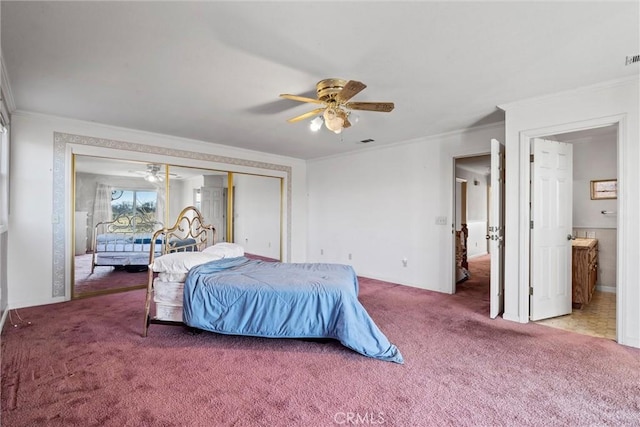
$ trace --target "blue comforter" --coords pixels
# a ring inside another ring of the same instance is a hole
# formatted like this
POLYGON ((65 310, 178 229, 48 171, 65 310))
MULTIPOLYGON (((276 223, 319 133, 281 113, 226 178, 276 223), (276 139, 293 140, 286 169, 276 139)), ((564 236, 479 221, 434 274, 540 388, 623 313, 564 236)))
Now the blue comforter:
POLYGON ((366 356, 403 364, 403 358, 396 346, 391 343, 375 324, 358 300, 358 281, 352 266, 333 264, 265 262, 239 257, 219 260, 200 265, 191 269, 186 280, 184 288, 183 321, 189 326, 218 333, 265 337, 312 338, 329 338, 336 339, 349 348, 366 356))

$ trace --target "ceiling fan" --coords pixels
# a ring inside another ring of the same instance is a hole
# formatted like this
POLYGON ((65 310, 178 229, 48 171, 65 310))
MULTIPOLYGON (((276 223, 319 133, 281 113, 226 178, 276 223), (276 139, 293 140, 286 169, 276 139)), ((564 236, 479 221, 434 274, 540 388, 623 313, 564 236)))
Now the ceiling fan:
MULTIPOLYGON (((165 175, 162 165, 158 164, 147 164, 147 167, 145 171, 129 171, 133 173, 143 176, 146 181, 154 183, 156 182, 160 182, 164 181, 165 175)), ((177 177, 177 174, 169 173, 169 177, 177 177)))
MULTIPOLYGON (((322 113, 325 126, 330 130, 336 133, 340 133, 343 129, 352 126, 349 120, 350 110, 360 110, 380 112, 391 112, 394 108, 394 103, 390 102, 349 102, 354 96, 366 88, 365 84, 360 81, 332 78, 322 80, 316 84, 317 99, 294 95, 286 94, 281 94, 280 97, 296 101, 318 104, 323 106, 287 120, 291 124, 322 113)), ((311 129, 316 131, 322 126, 322 119, 318 117, 311 122, 311 129)))

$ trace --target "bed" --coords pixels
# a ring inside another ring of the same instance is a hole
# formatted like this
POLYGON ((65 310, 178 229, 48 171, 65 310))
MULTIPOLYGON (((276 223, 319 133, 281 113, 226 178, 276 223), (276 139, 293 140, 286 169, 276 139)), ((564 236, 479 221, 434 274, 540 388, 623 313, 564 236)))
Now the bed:
POLYGON ((358 299, 358 280, 353 268, 349 265, 321 263, 286 263, 247 258, 241 246, 223 242, 209 245, 204 241, 196 252, 165 252, 159 256, 151 252, 143 335, 147 336, 150 323, 182 324, 191 328, 224 334, 274 338, 332 339, 365 356, 403 364, 403 358, 397 347, 391 343, 374 322, 358 299))
POLYGON ((121 267, 127 269, 139 269, 148 267, 152 235, 157 230, 163 227, 163 223, 141 215, 129 215, 121 214, 111 221, 98 222, 94 228, 92 248, 93 252, 92 257, 91 274, 99 266, 121 267))

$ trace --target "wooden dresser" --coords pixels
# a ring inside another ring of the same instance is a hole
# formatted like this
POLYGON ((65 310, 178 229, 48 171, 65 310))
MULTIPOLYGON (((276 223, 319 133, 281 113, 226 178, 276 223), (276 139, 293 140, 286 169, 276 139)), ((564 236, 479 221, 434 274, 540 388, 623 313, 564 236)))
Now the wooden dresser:
POLYGON ((582 308, 583 304, 587 304, 591 301, 596 285, 597 279, 598 257, 598 243, 597 239, 583 238, 578 238, 572 241, 572 301, 574 308, 582 308))

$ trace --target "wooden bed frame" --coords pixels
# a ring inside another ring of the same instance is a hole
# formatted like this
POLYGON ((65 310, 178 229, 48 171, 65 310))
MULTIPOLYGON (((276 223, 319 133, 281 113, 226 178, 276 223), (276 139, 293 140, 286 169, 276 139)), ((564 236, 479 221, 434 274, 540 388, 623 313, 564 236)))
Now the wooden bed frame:
MULTIPOLYGON (((151 240, 151 246, 149 252, 149 266, 153 264, 155 257, 174 252, 189 251, 201 251, 205 248, 215 243, 215 229, 213 225, 208 224, 204 224, 202 215, 196 207, 192 206, 188 206, 181 211, 174 225, 170 228, 166 228, 156 231, 151 240), (155 247, 159 241, 160 251, 155 247)), ((148 272, 148 280, 145 305, 144 325, 142 337, 146 337, 150 323, 178 325, 183 323, 181 322, 162 320, 150 315, 152 298, 154 293, 153 284, 155 276, 153 269, 149 267, 148 272)))

